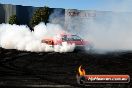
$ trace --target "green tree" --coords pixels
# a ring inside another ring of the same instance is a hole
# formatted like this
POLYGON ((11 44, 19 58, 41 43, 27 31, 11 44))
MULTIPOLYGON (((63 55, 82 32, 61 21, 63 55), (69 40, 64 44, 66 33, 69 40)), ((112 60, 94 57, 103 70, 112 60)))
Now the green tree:
POLYGON ((30 24, 32 27, 33 27, 41 22, 45 22, 45 25, 47 23, 49 18, 50 12, 50 11, 49 7, 45 7, 47 6, 39 8, 34 12, 34 13, 31 19, 30 24))
POLYGON ((15 15, 13 15, 9 17, 9 24, 18 24, 17 16, 15 15))

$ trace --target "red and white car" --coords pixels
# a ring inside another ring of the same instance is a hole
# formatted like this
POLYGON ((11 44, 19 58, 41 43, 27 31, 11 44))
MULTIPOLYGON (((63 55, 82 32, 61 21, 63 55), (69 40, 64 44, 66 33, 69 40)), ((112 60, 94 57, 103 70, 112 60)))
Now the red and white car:
POLYGON ((63 41, 64 42, 67 42, 69 44, 75 44, 75 49, 83 50, 86 48, 84 47, 91 49, 92 47, 90 46, 92 46, 90 42, 84 40, 78 36, 77 35, 67 34, 62 34, 58 35, 56 37, 52 38, 45 38, 40 42, 45 43, 53 46, 56 45, 61 45, 63 41))

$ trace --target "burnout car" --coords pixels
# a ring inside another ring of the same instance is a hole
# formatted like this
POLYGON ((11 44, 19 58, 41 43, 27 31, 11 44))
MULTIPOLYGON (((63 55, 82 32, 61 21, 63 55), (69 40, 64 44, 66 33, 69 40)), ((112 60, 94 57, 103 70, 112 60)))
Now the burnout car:
POLYGON ((89 49, 89 51, 92 47, 92 44, 91 46, 90 42, 84 40, 78 36, 77 35, 67 34, 62 34, 60 35, 59 35, 53 38, 46 38, 41 41, 42 43, 46 43, 46 44, 54 46, 55 45, 61 45, 63 41, 64 42, 67 42, 69 44, 75 44, 75 50, 85 50, 85 48, 89 49))

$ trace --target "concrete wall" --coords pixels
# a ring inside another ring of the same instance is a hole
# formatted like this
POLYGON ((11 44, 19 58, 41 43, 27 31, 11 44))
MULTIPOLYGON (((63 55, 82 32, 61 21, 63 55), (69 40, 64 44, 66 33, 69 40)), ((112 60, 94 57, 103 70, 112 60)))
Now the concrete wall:
POLYGON ((35 9, 34 7, 28 6, 23 6, 17 5, 16 8, 16 13, 17 17, 21 24, 27 24, 28 25, 31 18, 35 9))
POLYGON ((3 5, 5 12, 5 23, 8 23, 9 19, 9 17, 16 14, 16 6, 14 5, 7 4, 3 5))
MULTIPOLYGON (((52 13, 49 18, 49 22, 51 23, 60 24, 62 26, 67 30, 72 30, 74 29, 80 33, 82 28, 83 28, 84 30, 83 25, 85 25, 86 22, 87 24, 86 23, 87 27, 90 23, 94 21, 95 22, 100 24, 101 23, 105 25, 109 25, 109 24, 112 20, 114 18, 122 18, 121 21, 124 21, 124 19, 128 19, 132 16, 132 12, 128 13, 119 12, 103 11, 86 10, 69 9, 55 8, 51 8, 49 9, 53 12, 52 13)), ((40 7, 35 8, 37 7, 26 6, 16 5, 4 4, 0 4, 0 23, 8 23, 9 18, 11 15, 15 15, 16 14, 20 22, 20 24, 26 24, 28 25, 33 14, 36 9, 40 7)))
POLYGON ((4 4, 0 4, 0 23, 8 23, 9 19, 9 17, 13 15, 17 15, 17 17, 20 22, 20 24, 28 24, 30 20, 30 18, 31 18, 33 13, 36 8, 29 6, 24 6, 16 5, 4 4))
POLYGON ((0 4, 0 24, 5 22, 5 12, 4 8, 2 4, 0 4))
MULTIPOLYGON (((0 23, 8 23, 9 19, 10 16, 15 15, 16 15, 18 19, 20 24, 25 24, 29 25, 30 21, 35 10, 39 8, 39 7, 26 6, 16 5, 4 4, 0 4, 0 23)), ((49 19, 49 22, 53 23, 57 23, 58 25, 58 23, 62 25, 64 25, 64 22, 65 18, 64 20, 65 9, 57 8, 50 8, 50 9, 54 14, 51 15, 49 19)))
POLYGON ((89 21, 92 20, 96 18, 96 14, 97 12, 93 10, 84 10, 70 9, 66 9, 65 12, 65 29, 69 31, 70 30, 71 30, 75 29, 76 31, 76 32, 80 33, 81 30, 79 30, 83 28, 83 23, 84 25, 85 21, 89 21))
POLYGON ((86 30, 91 30, 95 29, 99 30, 102 29, 106 29, 107 31, 107 28, 113 27, 117 27, 117 29, 122 27, 122 29, 127 29, 125 28, 129 29, 131 27, 129 27, 132 22, 132 12, 118 12, 106 11, 102 11, 86 10, 82 10, 70 9, 66 9, 65 12, 65 28, 66 30, 71 32, 72 33, 79 35, 82 37, 84 36, 85 37, 84 33, 89 32, 86 30))

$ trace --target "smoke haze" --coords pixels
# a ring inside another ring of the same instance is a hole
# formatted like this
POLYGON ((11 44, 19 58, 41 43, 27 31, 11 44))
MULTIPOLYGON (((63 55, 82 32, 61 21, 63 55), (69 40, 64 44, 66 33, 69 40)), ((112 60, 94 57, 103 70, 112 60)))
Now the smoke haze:
POLYGON ((129 12, 131 8, 129 8, 130 4, 129 1, 125 1, 125 0, 121 2, 120 1, 119 5, 114 5, 113 3, 113 11, 101 11, 103 12, 95 11, 96 12, 84 11, 78 13, 80 14, 79 16, 71 17, 70 16, 66 18, 69 18, 69 25, 70 23, 68 30, 72 33, 74 33, 82 37, 86 40, 92 43, 93 44, 93 48, 94 50, 111 51, 119 51, 126 50, 124 51, 131 50, 132 50, 132 12, 129 12), (85 16, 85 13, 90 14, 95 14, 95 17, 81 17, 81 14, 84 14, 85 16))
POLYGON ((67 44, 66 42, 62 43, 62 46, 58 45, 52 47, 44 43, 41 43, 41 39, 49 37, 53 37, 57 34, 68 31, 69 32, 78 35, 92 44, 94 50, 113 51, 132 50, 132 16, 131 7, 130 9, 131 4, 129 0, 125 1, 125 0, 118 3, 120 4, 117 5, 113 4, 113 10, 111 11, 92 11, 88 10, 88 11, 71 10, 72 11, 70 12, 75 11, 79 12, 80 16, 67 16, 70 10, 65 10, 65 18, 63 14, 64 14, 63 10, 55 9, 51 15, 50 14, 49 22, 54 23, 45 25, 46 24, 42 23, 39 24, 34 27, 34 31, 31 32, 29 28, 25 25, 19 25, 1 24, 0 27, 0 47, 7 49, 16 49, 25 51, 38 52, 53 52, 51 51, 60 52, 71 52, 74 50, 75 46, 74 44, 72 45, 67 44), (83 17, 86 15, 88 17, 83 17))
POLYGON ((56 24, 49 24, 45 25, 44 23, 41 23, 39 24, 34 27, 34 31, 30 31, 30 29, 25 25, 19 25, 1 24, 0 27, 0 45, 2 48, 9 49, 16 49, 24 51, 39 52, 54 52, 52 51, 59 52, 72 52, 74 49, 75 45, 73 43, 72 45, 68 44, 65 42, 62 43, 62 45, 56 45, 53 47, 50 45, 44 44, 46 43, 41 43, 41 40, 44 38, 57 36, 55 35, 65 30, 62 30, 61 26, 60 26, 56 24))

